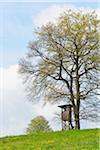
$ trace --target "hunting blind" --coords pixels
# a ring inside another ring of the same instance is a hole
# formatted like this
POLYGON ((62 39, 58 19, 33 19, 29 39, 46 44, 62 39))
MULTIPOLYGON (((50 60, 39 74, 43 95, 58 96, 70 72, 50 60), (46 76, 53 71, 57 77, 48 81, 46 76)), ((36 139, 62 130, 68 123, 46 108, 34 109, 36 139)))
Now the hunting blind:
POLYGON ((72 105, 70 104, 66 105, 63 105, 57 106, 61 108, 61 116, 62 126, 62 130, 71 129, 73 129, 72 122, 72 105))

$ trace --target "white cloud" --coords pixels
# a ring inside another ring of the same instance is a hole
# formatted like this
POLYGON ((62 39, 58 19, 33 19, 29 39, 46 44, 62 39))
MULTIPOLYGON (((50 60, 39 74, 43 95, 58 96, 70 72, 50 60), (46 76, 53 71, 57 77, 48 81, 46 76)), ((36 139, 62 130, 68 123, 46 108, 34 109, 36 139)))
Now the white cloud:
POLYGON ((49 22, 51 22, 55 23, 57 18, 58 18, 60 14, 61 14, 65 11, 71 9, 76 11, 79 10, 84 10, 82 11, 87 12, 95 10, 99 17, 100 17, 100 10, 99 8, 95 9, 93 9, 90 7, 85 7, 87 8, 82 7, 78 7, 75 5, 65 4, 61 5, 57 4, 55 5, 51 5, 53 6, 48 7, 40 12, 34 17, 33 18, 33 24, 35 24, 37 26, 45 25, 49 22))
POLYGON ((22 82, 22 81, 17 73, 18 67, 18 65, 14 65, 6 69, 1 68, 0 71, 0 98, 1 96, 0 105, 1 106, 0 113, 0 136, 10 135, 23 134, 27 125, 30 121, 33 118, 39 115, 42 115, 48 119, 53 127, 54 130, 56 127, 54 122, 52 122, 52 119, 57 107, 56 105, 52 106, 49 104, 48 104, 44 107, 43 108, 43 103, 40 102, 36 104, 29 103, 26 97, 26 94, 23 87, 22 82))
POLYGON ((71 5, 62 5, 64 6, 57 5, 53 5, 49 7, 42 11, 35 17, 34 18, 33 20, 35 20, 32 22, 38 26, 44 25, 50 21, 55 22, 56 18, 60 16, 59 15, 65 11, 66 9, 71 8, 75 9, 75 7, 71 5))

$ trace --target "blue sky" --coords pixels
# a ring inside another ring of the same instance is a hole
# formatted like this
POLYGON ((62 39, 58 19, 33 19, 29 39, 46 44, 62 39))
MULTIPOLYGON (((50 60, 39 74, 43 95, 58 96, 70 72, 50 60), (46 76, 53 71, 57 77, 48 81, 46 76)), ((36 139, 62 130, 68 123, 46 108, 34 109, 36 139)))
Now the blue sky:
MULTIPOLYGON (((59 0, 55 0, 55 2, 46 2, 48 1, 42 2, 28 2, 24 0, 19 2, 15 0, 12 2, 8 0, 0 0, 0 108, 0 136, 12 135, 19 134, 23 134, 26 127, 30 120, 34 117, 38 115, 43 115, 48 119, 55 130, 60 128, 60 123, 59 125, 55 124, 52 120, 55 110, 58 112, 61 111, 57 109, 57 105, 52 106, 48 104, 43 109, 41 101, 37 106, 37 104, 33 104, 28 102, 25 91, 24 92, 24 87, 21 80, 18 75, 17 70, 18 72, 18 65, 17 65, 20 58, 24 56, 27 51, 28 42, 32 40, 34 38, 34 34, 33 32, 35 27, 42 25, 42 23, 46 23, 48 20, 53 21, 55 15, 56 18, 65 8, 70 8, 75 9, 80 8, 84 8, 84 12, 87 9, 93 9, 97 10, 98 8, 98 12, 100 12, 99 5, 99 1, 95 0, 81 0, 81 2, 78 0, 70 0, 70 2, 63 2, 63 0, 59 2, 59 0)), ((98 124, 87 122, 83 122, 82 124, 82 128, 97 127, 98 127, 98 124)))

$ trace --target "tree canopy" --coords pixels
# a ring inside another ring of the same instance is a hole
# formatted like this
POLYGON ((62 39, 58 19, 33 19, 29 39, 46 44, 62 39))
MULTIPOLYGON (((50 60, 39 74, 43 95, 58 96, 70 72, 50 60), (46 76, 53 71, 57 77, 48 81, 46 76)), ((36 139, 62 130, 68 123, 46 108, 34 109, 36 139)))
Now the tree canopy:
POLYGON ((26 130, 26 133, 33 134, 31 133, 44 132, 48 132, 53 130, 51 129, 48 121, 42 116, 37 116, 36 118, 32 119, 26 130))
POLYGON ((20 60, 19 65, 19 72, 23 75, 24 79, 28 86, 28 90, 33 98, 44 97, 44 102, 48 101, 52 103, 57 102, 64 101, 73 105, 74 116, 75 120, 75 128, 80 130, 80 119, 90 119, 97 118, 98 113, 96 112, 99 110, 100 102, 98 95, 99 95, 100 86, 100 82, 99 78, 100 74, 100 37, 99 39, 100 33, 100 20, 95 12, 91 12, 75 11, 70 10, 63 13, 58 19, 55 24, 51 22, 39 28, 35 31, 36 39, 29 43, 29 50, 25 57, 20 60))

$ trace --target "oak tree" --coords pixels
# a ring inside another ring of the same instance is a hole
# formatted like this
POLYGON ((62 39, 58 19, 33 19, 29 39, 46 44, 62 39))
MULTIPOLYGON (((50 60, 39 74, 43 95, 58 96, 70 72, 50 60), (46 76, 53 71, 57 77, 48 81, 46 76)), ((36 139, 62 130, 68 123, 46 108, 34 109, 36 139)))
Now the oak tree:
POLYGON ((26 83, 31 96, 35 101, 35 98, 44 97, 45 102, 50 101, 48 102, 54 103, 64 101, 73 105, 74 118, 75 122, 75 129, 80 129, 80 122, 81 116, 83 119, 92 118, 96 118, 98 114, 97 112, 100 105, 99 95, 100 87, 100 79, 99 81, 100 71, 100 41, 99 37, 100 33, 100 20, 95 12, 91 12, 75 11, 70 10, 65 12, 57 19, 55 23, 49 22, 49 23, 38 28, 35 32, 35 40, 29 43, 29 50, 25 57, 20 60, 19 65, 19 73, 23 76, 26 83))

